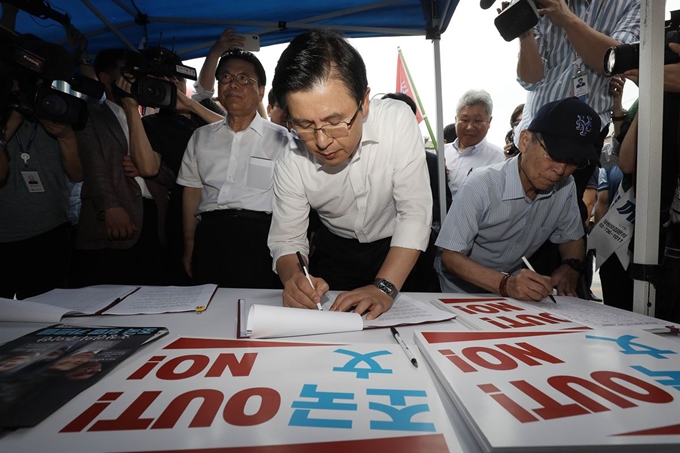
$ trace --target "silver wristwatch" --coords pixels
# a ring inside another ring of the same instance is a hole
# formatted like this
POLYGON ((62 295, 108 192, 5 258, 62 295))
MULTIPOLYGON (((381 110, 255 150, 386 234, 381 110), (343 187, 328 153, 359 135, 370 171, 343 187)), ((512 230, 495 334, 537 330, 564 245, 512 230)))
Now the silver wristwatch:
POLYGON ((395 300, 398 295, 398 291, 393 283, 386 279, 381 278, 377 278, 373 283, 378 289, 390 297, 395 300))

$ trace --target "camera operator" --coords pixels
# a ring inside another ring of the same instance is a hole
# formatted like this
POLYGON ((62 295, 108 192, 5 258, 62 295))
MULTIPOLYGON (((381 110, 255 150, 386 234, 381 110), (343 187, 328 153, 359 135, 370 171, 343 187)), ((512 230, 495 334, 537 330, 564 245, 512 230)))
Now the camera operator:
POLYGON ((570 0, 541 0, 538 12, 542 17, 534 28, 520 36, 520 49, 517 70, 518 82, 529 92, 519 128, 521 130, 532 121, 535 112, 545 103, 573 96, 578 97, 598 112, 603 126, 609 125, 613 101, 608 92, 609 80, 603 73, 602 64, 606 50, 610 47, 639 40, 640 30, 640 0, 623 0, 614 2, 603 0, 570 0), (580 87, 579 78, 585 85, 580 87))
POLYGON ((105 85, 106 100, 100 105, 89 105, 89 117, 86 127, 78 134, 80 155, 85 173, 85 180, 81 193, 82 205, 76 241, 79 285, 84 286, 103 283, 151 285, 164 283, 163 267, 165 236, 165 218, 168 202, 168 193, 174 182, 174 174, 151 147, 142 122, 137 101, 129 95, 130 81, 122 72, 126 65, 126 51, 119 49, 101 50, 95 60, 94 68, 99 80, 105 85))
MULTIPOLYGON (((661 225, 659 250, 660 264, 656 280, 656 311, 655 316, 673 322, 680 322, 680 282, 677 277, 680 273, 680 114, 680 62, 664 65, 664 88, 663 121, 660 192, 660 225, 661 225)), ((637 159, 638 114, 633 120, 626 136, 622 141, 619 158, 619 166, 624 174, 635 174, 637 159)), ((623 73, 623 77, 638 84, 639 69, 633 69, 623 73)), ((667 47, 680 56, 680 44, 669 43, 667 47)))
MULTIPOLYGON (((20 109, 22 114, 12 106, 15 93, 20 88, 19 81, 9 76, 7 88, 12 91, 0 109, 0 130, 0 220, 0 275, 0 297, 22 299, 40 294, 58 287, 67 287, 67 278, 71 260, 68 181, 81 181, 83 177, 82 167, 78 156, 76 136, 71 126, 37 118, 31 112, 20 109)), ((14 5, 3 4, 1 23, 11 30, 14 26, 17 9, 14 5)), ((59 46, 43 42, 40 48, 47 53, 56 51, 59 46)))
MULTIPOLYGON (((142 121, 151 148, 156 151, 173 172, 178 175, 185 149, 193 133, 197 128, 207 124, 224 120, 224 116, 206 108, 202 104, 186 96, 186 79, 177 76, 170 78, 177 89, 177 105, 173 108, 161 108, 158 113, 142 117, 142 121)), ((185 270, 182 261, 184 250, 184 241, 182 221, 183 187, 176 182, 170 190, 169 205, 166 220, 167 250, 167 258, 164 262, 167 275, 174 285, 193 284, 185 270)), ((144 52, 146 59, 161 61, 167 66, 181 65, 182 61, 178 55, 166 49, 153 48, 144 52)), ((158 154, 146 153, 156 158, 158 154)), ((210 108, 220 108, 215 105, 210 108)))

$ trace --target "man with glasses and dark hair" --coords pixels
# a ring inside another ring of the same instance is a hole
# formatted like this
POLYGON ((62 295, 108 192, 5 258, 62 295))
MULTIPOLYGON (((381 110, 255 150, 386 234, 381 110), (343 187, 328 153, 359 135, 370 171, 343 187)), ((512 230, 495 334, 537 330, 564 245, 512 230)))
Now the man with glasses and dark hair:
POLYGON ((287 306, 313 309, 327 290, 349 290, 337 297, 331 309, 341 311, 353 309, 372 319, 390 308, 399 290, 409 288, 405 283, 421 251, 426 249, 430 232, 432 198, 429 187, 423 140, 414 115, 405 103, 390 99, 370 100, 365 65, 360 55, 339 32, 328 30, 312 30, 296 37, 279 58, 273 83, 276 99, 287 112, 292 131, 297 137, 290 153, 278 163, 275 173, 273 220, 269 238, 269 244, 278 274, 284 284, 283 303, 287 306), (313 253, 310 259, 311 283, 306 279, 296 255, 298 251, 307 258, 310 250, 306 235, 310 208, 318 212, 322 225, 313 238, 313 253))
POLYGON ((230 50, 223 55, 214 73, 218 83, 218 99, 228 112, 224 120, 198 128, 189 141, 182 162, 177 182, 184 186, 183 217, 185 251, 183 260, 186 271, 198 283, 215 283, 225 287, 280 288, 281 284, 273 271, 267 241, 271 218, 273 191, 273 176, 275 163, 287 148, 290 137, 286 129, 264 119, 257 114, 257 108, 264 95, 266 76, 260 61, 250 52, 239 50, 230 50))
POLYGON ((541 301, 557 287, 558 295, 576 296, 576 286, 585 254, 584 231, 576 199, 576 188, 571 174, 577 169, 599 160, 600 120, 596 112, 586 104, 575 97, 547 104, 539 110, 527 129, 521 131, 519 141, 520 154, 516 157, 472 173, 455 197, 436 244, 443 249, 435 264, 443 292, 491 292, 521 300, 541 301), (562 263, 550 276, 540 275, 528 269, 521 269, 523 256, 529 258, 547 239, 558 245, 562 263))

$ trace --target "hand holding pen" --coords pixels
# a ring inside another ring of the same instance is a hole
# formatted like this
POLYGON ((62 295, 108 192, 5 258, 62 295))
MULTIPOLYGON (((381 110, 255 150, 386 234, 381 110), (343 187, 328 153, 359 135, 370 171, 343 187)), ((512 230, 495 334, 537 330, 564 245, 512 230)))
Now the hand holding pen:
MULTIPOLYGON (((535 270, 525 256, 522 256, 522 261, 523 261, 525 265, 530 271, 535 272, 535 270)), ((550 292, 548 295, 549 298, 555 303, 557 303, 555 299, 552 295, 552 288, 550 288, 550 292)))
MULTIPOLYGON (((300 252, 298 251, 296 254, 298 260, 303 273, 306 278, 306 279, 313 290, 316 291, 315 285, 314 284, 309 273, 306 265, 304 261, 300 252)), ((320 302, 316 302, 317 309, 320 311, 323 311, 323 308, 320 302)))

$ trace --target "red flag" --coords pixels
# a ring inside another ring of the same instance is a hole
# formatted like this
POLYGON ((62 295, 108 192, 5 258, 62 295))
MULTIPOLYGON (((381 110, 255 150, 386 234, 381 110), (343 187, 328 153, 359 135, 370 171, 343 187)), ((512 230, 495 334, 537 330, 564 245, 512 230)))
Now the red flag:
POLYGON ((416 104, 417 109, 416 114, 417 122, 420 123, 423 119, 417 101, 416 96, 412 88, 403 63, 401 54, 399 52, 398 56, 397 69, 397 73, 396 92, 405 94, 411 98, 416 104))

